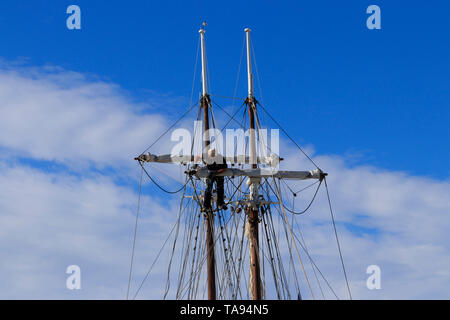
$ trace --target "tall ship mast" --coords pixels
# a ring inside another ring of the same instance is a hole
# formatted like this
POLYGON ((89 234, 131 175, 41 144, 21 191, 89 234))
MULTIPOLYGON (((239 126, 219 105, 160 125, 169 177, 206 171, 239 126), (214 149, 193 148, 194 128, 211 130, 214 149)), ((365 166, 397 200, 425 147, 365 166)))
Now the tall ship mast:
MULTIPOLYGON (((321 186, 325 184, 330 210, 332 210, 326 182, 327 173, 323 172, 295 141, 291 140, 311 165, 310 170, 279 170, 281 159, 271 143, 278 139, 278 130, 269 137, 266 130, 261 127, 260 110, 279 127, 278 123, 255 97, 253 75, 251 29, 245 28, 245 40, 247 71, 247 95, 242 101, 241 107, 232 115, 212 99, 208 91, 208 76, 205 31, 203 27, 199 30, 201 55, 201 93, 199 101, 187 111, 197 108, 197 121, 201 121, 201 136, 194 134, 189 153, 155 155, 148 150, 136 157, 143 173, 163 191, 180 194, 180 206, 178 217, 174 216, 174 226, 167 275, 167 281, 162 298, 189 299, 246 299, 259 300, 268 298, 287 299, 303 299, 305 288, 310 298, 317 298, 316 290, 320 292, 322 297, 339 298, 331 285, 314 260, 299 229, 298 216, 306 213, 314 201, 321 186), (185 183, 175 192, 168 191, 159 184, 153 175, 153 166, 161 164, 184 166, 185 183), (218 119, 214 116, 213 107, 222 110, 229 119, 221 131, 234 122, 244 134, 233 137, 241 141, 241 148, 221 150, 217 132, 218 119), (311 192, 306 209, 298 211, 293 203, 301 192, 311 192), (235 116, 242 113, 242 121, 237 121, 235 116), (194 149, 201 143, 200 153, 194 149), (305 281, 298 280, 303 273, 305 281), (312 285, 311 276, 316 280, 312 285), (307 185, 298 186, 309 181, 307 185), (179 270, 174 272, 177 265, 179 270)), ((149 273, 131 298, 137 296, 149 273)), ((351 295, 344 267, 344 274, 350 299, 351 295)), ((341 255, 340 247, 336 232, 337 244, 341 255)), ((287 135, 283 127, 278 128, 287 135)))

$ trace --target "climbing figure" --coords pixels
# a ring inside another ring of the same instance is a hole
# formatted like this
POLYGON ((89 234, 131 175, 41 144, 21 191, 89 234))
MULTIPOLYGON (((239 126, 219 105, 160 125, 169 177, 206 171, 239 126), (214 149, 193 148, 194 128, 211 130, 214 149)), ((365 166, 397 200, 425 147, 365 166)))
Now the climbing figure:
POLYGON ((224 176, 217 176, 217 174, 226 171, 227 165, 224 157, 220 155, 215 155, 215 149, 210 149, 208 152, 208 159, 206 166, 209 171, 208 177, 206 179, 206 186, 204 200, 204 210, 210 210, 211 208, 212 191, 214 182, 216 182, 217 200, 217 208, 227 210, 224 200, 224 176))

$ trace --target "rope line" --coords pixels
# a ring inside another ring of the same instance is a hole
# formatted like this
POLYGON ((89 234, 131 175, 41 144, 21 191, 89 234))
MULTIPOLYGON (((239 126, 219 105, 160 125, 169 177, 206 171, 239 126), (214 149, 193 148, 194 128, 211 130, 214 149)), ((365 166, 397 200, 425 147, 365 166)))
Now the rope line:
POLYGON ((161 190, 164 192, 171 194, 175 194, 180 192, 181 191, 186 187, 187 183, 187 182, 183 185, 178 190, 174 191, 169 191, 164 188, 159 184, 152 178, 144 167, 140 160, 139 163, 143 170, 151 181, 161 190))
POLYGON ((306 153, 295 141, 280 124, 270 115, 266 109, 262 104, 258 103, 266 114, 271 118, 271 120, 275 122, 275 123, 283 132, 297 147, 305 156, 317 169, 321 169, 318 166, 306 153))
POLYGON ((133 298, 133 300, 137 298, 136 297, 140 291, 143 285, 144 284, 153 268, 162 252, 167 242, 171 236, 181 217, 181 211, 179 217, 179 218, 173 226, 168 236, 164 242, 163 245, 159 251, 153 262, 147 272, 145 276, 137 290, 133 298))
POLYGON ((191 105, 185 113, 179 118, 163 133, 148 147, 140 154, 143 154, 149 150, 152 147, 165 135, 176 125, 191 111, 194 107, 198 105, 198 102, 195 102, 197 103, 191 105))
MULTIPOLYGON (((235 87, 233 93, 233 98, 234 96, 235 98, 238 87, 239 81, 239 77, 243 58, 245 43, 245 38, 244 36, 242 46, 240 59, 237 76, 236 77, 235 87)), ((234 98, 232 104, 232 109, 231 113, 233 113, 234 109, 234 98)))
POLYGON ((333 212, 327 183, 326 178, 324 178, 327 196, 333 226, 337 244, 341 262, 346 283, 350 299, 352 301, 352 297, 349 285, 346 271, 344 263, 343 257, 339 240, 337 232, 336 225, 333 212))
POLYGON ((133 263, 134 259, 135 247, 137 231, 138 223, 138 219, 140 207, 141 191, 143 174, 143 170, 141 169, 140 175, 140 179, 138 197, 135 225, 134 232, 133 240, 132 253, 131 258, 129 275, 127 291, 126 298, 126 300, 128 300, 132 275, 133 263))
MULTIPOLYGON (((293 241, 294 247, 296 251, 299 261, 306 280, 306 282, 312 297, 315 301, 315 297, 304 267, 303 263, 298 250, 297 245, 295 241, 293 241)), ((294 234, 287 218, 287 216, 284 210, 284 204, 281 208, 283 213, 283 217, 290 232, 292 239, 294 239, 294 234)), ((275 181, 276 180, 274 180, 279 197, 279 198, 281 202, 281 194, 279 189, 275 181)))
POLYGON ((283 205, 284 209, 285 209, 289 212, 296 215, 300 215, 306 213, 309 209, 313 203, 315 199, 320 187, 322 182, 320 180, 320 182, 317 187, 312 199, 308 205, 304 210, 299 212, 294 212, 296 211, 291 210, 284 205, 284 202, 283 205))

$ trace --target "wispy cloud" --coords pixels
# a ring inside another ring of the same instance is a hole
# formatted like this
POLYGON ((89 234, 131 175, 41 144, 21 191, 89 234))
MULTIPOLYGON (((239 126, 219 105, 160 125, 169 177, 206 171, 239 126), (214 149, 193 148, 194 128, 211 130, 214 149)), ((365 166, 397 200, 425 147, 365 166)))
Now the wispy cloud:
POLYGON ((76 164, 83 162, 100 166, 121 166, 132 161, 132 155, 136 155, 167 126, 166 118, 157 113, 147 114, 143 112, 144 105, 132 101, 115 85, 97 80, 90 80, 81 74, 62 70, 57 68, 42 68, 38 69, 28 68, 0 69, 0 96, 2 100, 2 116, 0 122, 0 142, 3 147, 11 149, 26 157, 76 164))

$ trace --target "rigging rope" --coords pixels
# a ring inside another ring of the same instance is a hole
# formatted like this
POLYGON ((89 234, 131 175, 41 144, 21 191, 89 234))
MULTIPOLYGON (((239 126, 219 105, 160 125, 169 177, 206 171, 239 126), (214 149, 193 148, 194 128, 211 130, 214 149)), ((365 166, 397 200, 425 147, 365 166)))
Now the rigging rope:
POLYGON ((319 182, 320 182, 320 180, 316 180, 315 182, 303 188, 296 192, 293 193, 296 195, 305 190, 311 187, 315 184, 319 182))
POLYGON ((223 131, 228 125, 231 121, 234 121, 241 126, 241 125, 243 125, 236 120, 235 121, 235 117, 237 114, 245 104, 245 102, 239 107, 233 115, 231 115, 222 107, 215 102, 216 101, 211 100, 212 102, 213 103, 218 107, 225 113, 230 117, 230 118, 227 123, 223 126, 221 131, 223 132, 223 131))
MULTIPOLYGON (((266 244, 268 251, 270 259, 269 260, 270 265, 274 281, 275 288, 277 295, 278 299, 281 299, 280 290, 278 284, 278 279, 276 269, 274 262, 273 252, 274 250, 272 247, 270 240, 269 231, 267 230, 268 228, 268 219, 267 222, 264 213, 262 216, 263 227, 264 226, 263 230, 266 237, 266 244)), ((270 207, 268 206, 267 210, 270 210, 270 207)))
MULTIPOLYGON (((224 95, 215 94, 209 93, 210 97, 216 97, 228 99, 233 100, 245 100, 245 97, 232 96, 228 96, 224 95)), ((232 110, 233 112, 233 109, 232 110)))
POLYGON ((352 301, 352 297, 349 285, 346 271, 343 258, 340 244, 337 232, 334 216, 331 203, 326 177, 324 178, 326 190, 328 202, 330 210, 331 217, 337 244, 341 262, 346 283, 350 299, 352 301))
MULTIPOLYGON (((315 296, 314 295, 308 278, 306 274, 306 272, 304 268, 303 263, 300 256, 299 251, 297 247, 295 240, 294 242, 294 246, 304 274, 305 278, 313 300, 315 300, 315 296)), ((284 216, 284 220, 286 223, 291 234, 292 239, 294 239, 294 234, 287 218, 287 216, 284 210, 284 205, 282 205, 281 208, 284 216)), ((281 194, 274 178, 274 183, 276 187, 280 201, 281 201, 281 194)))
POLYGON ((181 211, 178 219, 172 228, 168 236, 164 242, 162 246, 150 267, 141 283, 136 292, 133 298, 133 300, 137 298, 136 297, 140 291, 143 285, 144 284, 153 268, 162 252, 167 242, 171 236, 176 227, 179 222, 179 220, 181 217, 181 211))
POLYGON ((130 269, 128 283, 126 298, 126 300, 128 300, 130 288, 132 273, 134 257, 136 239, 138 223, 138 219, 140 207, 141 192, 143 173, 143 169, 142 167, 140 174, 140 179, 138 197, 135 225, 134 231, 133 242, 131 260, 130 265, 130 269))
POLYGON ((180 187, 181 188, 175 191, 169 191, 164 188, 160 185, 152 178, 144 167, 141 161, 139 161, 139 163, 143 170, 151 181, 161 190, 165 192, 170 194, 174 194, 178 193, 183 190, 186 186, 188 182, 186 180, 186 183, 180 187))
MULTIPOLYGON (((309 253, 298 238, 296 234, 294 232, 293 234, 294 236, 300 245, 307 255, 309 259, 312 263, 323 279, 331 291, 338 300, 339 300, 339 297, 338 297, 326 278, 324 276, 316 264, 313 260, 309 253)), ((275 195, 275 192, 269 182, 267 180, 266 183, 271 189, 274 193, 275 195)), ((314 184, 312 184, 303 189, 303 190, 312 186, 314 184)))
MULTIPOLYGON (((297 273, 295 270, 295 265, 293 261, 292 252, 292 242, 295 240, 293 239, 292 238, 290 242, 287 237, 286 235, 287 242, 288 242, 290 257, 291 262, 290 267, 292 266, 293 271, 294 275, 295 283, 297 290, 297 296, 300 297, 301 297, 300 287, 298 281, 297 277, 297 273)), ((294 229, 294 223, 293 225, 294 219, 294 215, 292 215, 291 219, 292 229, 294 229)), ((295 198, 293 198, 293 208, 295 205, 295 198)))
POLYGON ((332 287, 331 286, 329 282, 325 277, 306 249, 303 245, 300 240, 295 233, 293 233, 295 238, 298 242, 302 248, 308 256, 308 257, 325 282, 336 298, 337 299, 339 300, 339 298, 332 287))
MULTIPOLYGON (((199 264, 195 269, 194 275, 200 275, 200 272, 202 267, 206 260, 206 255, 204 255, 199 263, 199 264)), ((213 237, 213 242, 215 248, 216 244, 216 243, 220 236, 220 233, 213 237)), ((231 216, 233 215, 230 215, 223 225, 225 229, 227 227, 229 222, 231 221, 231 216)), ((185 286, 186 288, 186 285, 185 286)), ((184 288, 183 289, 184 291, 184 288)))
MULTIPOLYGON (((237 96, 236 95, 237 90, 239 82, 239 77, 241 68, 242 60, 244 52, 245 42, 245 38, 244 36, 242 46, 240 59, 237 76, 236 77, 235 87, 233 93, 233 97, 237 96)), ((231 113, 233 113, 234 109, 234 101, 233 99, 232 105, 232 109, 231 113)))
MULTIPOLYGON (((174 254, 178 237, 180 225, 180 220, 179 218, 176 225, 177 226, 176 229, 175 238, 172 249, 172 253, 168 267, 167 275, 166 290, 164 294, 163 299, 165 300, 167 295, 170 288, 170 272, 174 254)), ((181 199, 180 204, 180 212, 179 216, 181 219, 181 216, 183 212, 181 209, 182 207, 182 203, 183 199, 181 199)))
POLYGON ((197 103, 191 105, 185 113, 184 113, 163 133, 148 147, 140 154, 143 154, 149 150, 152 147, 165 135, 176 125, 191 111, 194 107, 198 105, 198 102, 195 102, 197 103))
MULTIPOLYGON (((314 166, 318 169, 320 169, 318 166, 306 153, 295 141, 279 123, 272 117, 261 103, 257 102, 257 104, 261 106, 264 111, 278 126, 284 133, 297 147, 314 166)), ((255 51, 253 47, 253 42, 251 42, 253 55, 253 58, 255 62, 255 68, 257 76, 260 94, 261 96, 261 101, 263 101, 263 99, 261 87, 261 83, 257 66, 256 62, 255 51)))
POLYGON ((271 116, 262 104, 258 103, 262 108, 264 112, 268 115, 283 132, 297 147, 305 156, 317 169, 321 169, 318 166, 306 153, 295 141, 280 124, 271 116))
MULTIPOLYGON (((311 206, 315 199, 319 189, 322 182, 320 182, 314 194, 312 199, 308 205, 304 210, 300 212, 296 212, 286 207, 282 201, 281 197, 278 197, 278 196, 272 187, 270 183, 267 182, 267 184, 273 192, 284 209, 293 214, 300 215, 305 213, 311 206)), ((311 184, 311 185, 303 189, 302 191, 310 187, 315 184, 311 184)))
POLYGON ((315 199, 322 182, 321 180, 317 187, 312 199, 308 205, 304 210, 299 212, 294 212, 296 211, 291 210, 284 205, 284 202, 283 205, 284 209, 285 209, 289 212, 296 215, 300 215, 306 213, 306 211, 308 211, 315 199))
MULTIPOLYGON (((306 243, 299 225, 297 223, 300 236, 304 245, 304 247, 302 244, 302 247, 307 254, 309 258, 311 267, 312 269, 319 288, 321 292, 323 298, 325 301, 325 296, 321 285, 319 280, 317 276, 316 269, 313 264, 313 261, 308 252, 308 249, 306 243)), ((294 229, 296 222, 296 220, 294 220, 294 216, 292 216, 292 224, 294 229)))
POLYGON ((192 102, 194 90, 195 85, 196 73, 198 61, 200 45, 200 37, 199 37, 197 45, 197 49, 196 56, 195 64, 193 74, 192 88, 191 91, 190 101, 189 105, 192 105, 192 102))

